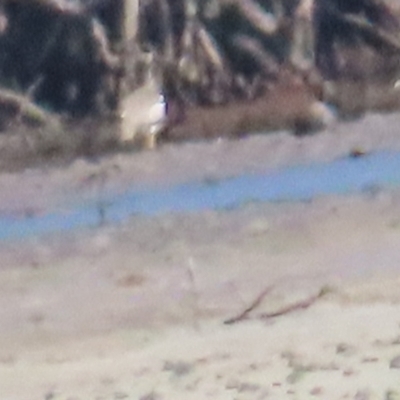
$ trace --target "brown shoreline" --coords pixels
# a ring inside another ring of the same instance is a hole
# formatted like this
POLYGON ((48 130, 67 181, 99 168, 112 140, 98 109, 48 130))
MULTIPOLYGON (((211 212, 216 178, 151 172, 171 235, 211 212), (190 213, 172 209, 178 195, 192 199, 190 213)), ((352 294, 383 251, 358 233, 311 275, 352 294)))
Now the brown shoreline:
MULTIPOLYGON (((294 134, 309 134, 327 127, 336 119, 340 120, 343 116, 357 119, 369 111, 394 112, 400 109, 400 90, 391 83, 370 83, 366 85, 361 83, 346 81, 339 82, 329 88, 330 93, 322 94, 322 89, 309 86, 301 78, 281 79, 261 97, 250 101, 234 102, 230 104, 211 107, 189 107, 160 135, 158 143, 162 146, 169 143, 206 141, 222 138, 234 139, 260 132, 267 134, 279 131, 284 131, 294 134), (320 101, 325 96, 329 102, 337 105, 336 109, 320 101)), ((32 127, 15 124, 7 131, 0 135, 0 171, 18 171, 26 168, 65 165, 81 157, 97 160, 103 156, 111 156, 112 154, 136 152, 142 148, 140 143, 121 144, 118 140, 118 123, 114 118, 93 119, 88 118, 81 120, 71 120, 46 127, 32 127)))

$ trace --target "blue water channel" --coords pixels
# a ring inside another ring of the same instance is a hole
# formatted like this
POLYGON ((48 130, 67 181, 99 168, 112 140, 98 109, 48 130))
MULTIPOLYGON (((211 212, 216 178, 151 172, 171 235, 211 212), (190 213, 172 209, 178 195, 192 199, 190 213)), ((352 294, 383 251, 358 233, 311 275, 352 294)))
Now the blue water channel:
MULTIPOLYGON (((124 193, 117 196, 109 195, 101 200, 105 211, 105 220, 110 223, 123 221, 133 215, 142 215, 149 216, 172 212, 176 213, 193 212, 211 209, 218 210, 234 208, 249 202, 305 201, 321 195, 354 193, 379 188, 394 188, 400 186, 400 153, 387 151, 382 151, 355 158, 346 157, 327 163, 318 163, 294 166, 276 170, 268 173, 248 174, 217 181, 194 181, 169 187, 140 189, 134 185, 124 193)), ((47 215, 18 218, 8 216, 0 217, 0 239, 23 237, 98 225, 100 220, 98 200, 84 203, 77 203, 71 210, 56 212, 47 215)))

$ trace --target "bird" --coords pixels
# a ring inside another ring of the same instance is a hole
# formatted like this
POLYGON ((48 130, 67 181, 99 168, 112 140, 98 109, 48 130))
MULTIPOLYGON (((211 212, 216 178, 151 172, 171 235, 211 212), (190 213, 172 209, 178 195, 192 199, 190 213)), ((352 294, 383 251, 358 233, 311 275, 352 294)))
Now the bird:
POLYGON ((136 143, 140 142, 144 148, 153 149, 156 145, 157 137, 161 131, 165 129, 167 122, 167 102, 156 74, 150 65, 144 84, 121 100, 120 113, 121 122, 120 139, 122 143, 136 143))

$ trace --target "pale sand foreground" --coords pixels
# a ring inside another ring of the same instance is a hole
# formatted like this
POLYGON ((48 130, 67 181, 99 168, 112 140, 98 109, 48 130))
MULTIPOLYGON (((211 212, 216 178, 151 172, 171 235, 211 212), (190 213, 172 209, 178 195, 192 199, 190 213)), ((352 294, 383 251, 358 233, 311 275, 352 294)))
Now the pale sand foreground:
POLYGON ((394 399, 390 391, 400 392, 400 369, 390 367, 391 361, 400 355, 400 193, 379 193, 370 198, 322 199, 307 204, 250 206, 236 212, 210 213, 181 217, 137 218, 118 228, 108 227, 77 234, 3 245, 0 300, 0 395, 2 399, 205 399, 323 398, 328 399, 394 399), (261 312, 273 312, 314 295, 327 284, 332 291, 307 308, 265 320, 258 318, 261 312), (238 314, 268 286, 273 287, 262 303, 249 314, 249 319, 225 326, 224 320, 238 314))
MULTIPOLYGON (((206 399, 371 399, 394 400, 400 395, 400 322, 400 192, 377 191, 362 195, 320 198, 307 203, 248 205, 236 210, 185 215, 167 215, 153 218, 135 217, 121 225, 108 225, 72 233, 4 242, 0 246, 0 399, 13 400, 206 399), (288 312, 275 318, 261 319, 259 313, 283 311, 286 306, 311 298, 327 286, 330 291, 305 309, 288 312), (269 286, 270 290, 244 321, 227 326, 224 321, 239 314, 269 286)), ((346 154, 356 146, 368 150, 400 147, 396 126, 397 116, 338 127, 334 135, 324 134, 302 140, 283 135, 267 138, 255 137, 246 142, 227 142, 171 148, 130 158, 126 156, 91 164, 80 161, 62 170, 38 170, 0 176, 1 212, 22 215, 54 209, 71 202, 84 180, 112 164, 120 169, 109 189, 118 190, 134 181, 148 184, 219 175, 224 176, 241 171, 263 170, 290 163, 327 160, 346 154)), ((85 193, 81 196, 96 196, 96 191, 85 193)))

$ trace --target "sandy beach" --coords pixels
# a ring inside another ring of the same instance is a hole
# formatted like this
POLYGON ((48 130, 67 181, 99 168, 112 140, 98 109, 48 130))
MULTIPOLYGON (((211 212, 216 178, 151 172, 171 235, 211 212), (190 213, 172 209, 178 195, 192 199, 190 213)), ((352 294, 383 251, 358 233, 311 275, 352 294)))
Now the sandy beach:
MULTIPOLYGON (((400 395, 400 196, 399 190, 377 190, 349 195, 320 196, 308 202, 250 203, 232 210, 199 212, 189 214, 171 213, 153 217, 135 216, 119 224, 108 223, 78 230, 0 242, 0 398, 8 400, 211 399, 397 399, 400 395)), ((283 132, 267 136, 257 135, 241 140, 163 146, 157 151, 112 156, 92 162, 80 160, 64 167, 40 168, 0 175, 0 207, 3 214, 25 219, 33 214, 44 214, 99 195, 92 178, 107 174, 105 190, 118 192, 134 183, 148 187, 173 184, 190 180, 215 179, 250 171, 268 171, 287 165, 328 161, 351 154, 354 149, 369 151, 400 148, 397 115, 374 115, 362 120, 332 126, 329 131, 299 139, 283 132)))

